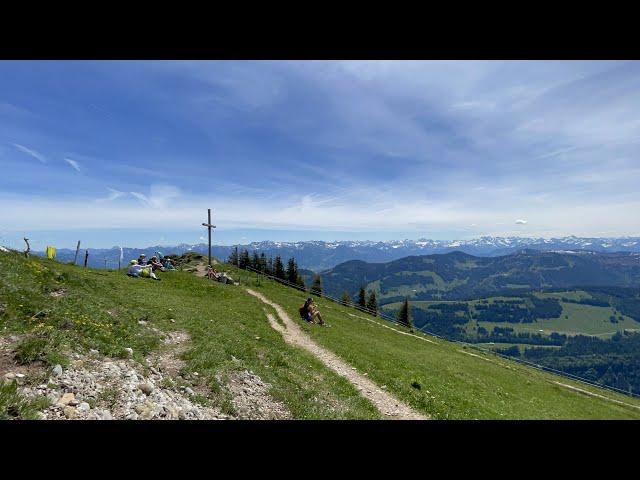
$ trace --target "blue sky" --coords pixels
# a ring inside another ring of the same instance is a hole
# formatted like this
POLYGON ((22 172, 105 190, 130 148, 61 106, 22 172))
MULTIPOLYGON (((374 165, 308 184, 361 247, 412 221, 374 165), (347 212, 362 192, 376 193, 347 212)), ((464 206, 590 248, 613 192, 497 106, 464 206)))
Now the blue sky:
POLYGON ((101 247, 123 244, 131 246, 202 241, 207 207, 214 208, 215 241, 228 244, 256 240, 437 238, 458 239, 487 235, 556 236, 566 235, 605 236, 640 235, 640 200, 635 193, 640 180, 640 62, 530 61, 355 61, 165 62, 61 61, 25 62, 1 61, 0 76, 0 243, 18 246, 26 234, 36 245, 72 246, 80 238, 86 246, 101 247))

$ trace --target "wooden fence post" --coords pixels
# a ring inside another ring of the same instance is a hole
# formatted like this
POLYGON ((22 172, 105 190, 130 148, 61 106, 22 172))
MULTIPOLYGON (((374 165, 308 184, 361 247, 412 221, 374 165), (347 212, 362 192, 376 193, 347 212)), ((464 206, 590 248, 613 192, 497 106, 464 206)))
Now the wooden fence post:
POLYGON ((77 245, 77 246, 74 259, 74 265, 76 265, 79 251, 80 245, 80 240, 78 240, 77 245))
POLYGON ((88 250, 85 251, 84 268, 88 267, 87 266, 87 264, 89 255, 88 250))

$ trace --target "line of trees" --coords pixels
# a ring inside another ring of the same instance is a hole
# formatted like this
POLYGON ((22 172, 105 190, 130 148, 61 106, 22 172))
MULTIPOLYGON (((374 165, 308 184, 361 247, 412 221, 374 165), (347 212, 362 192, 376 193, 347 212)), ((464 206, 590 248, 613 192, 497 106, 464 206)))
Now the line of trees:
MULTIPOLYGON (((373 314, 374 316, 377 315, 378 307, 377 298, 374 290, 370 290, 368 297, 364 287, 361 287, 358 294, 358 299, 356 303, 356 306, 373 314)), ((342 295, 342 300, 344 304, 351 305, 351 298, 348 292, 344 291, 342 295)))
MULTIPOLYGON (((293 257, 288 260, 286 267, 283 262, 281 256, 271 257, 267 258, 264 252, 258 254, 256 250, 250 255, 248 250, 244 249, 239 252, 236 246, 228 257, 228 263, 235 265, 242 269, 250 268, 259 271, 263 273, 299 286, 306 289, 304 281, 299 272, 298 266, 296 261, 293 257)), ((320 295, 321 293, 321 285, 320 287, 320 295)))
MULTIPOLYGON (((237 245, 231 252, 227 260, 228 263, 235 265, 242 269, 250 268, 259 271, 263 273, 299 286, 304 289, 307 289, 303 279, 300 274, 296 260, 292 256, 287 262, 287 267, 284 266, 281 256, 271 257, 267 258, 264 252, 258 254, 256 250, 251 254, 245 249, 239 252, 237 245)), ((363 286, 361 287, 358 296, 357 306, 370 312, 375 316, 378 311, 378 304, 375 291, 370 290, 368 296, 363 286)), ((310 293, 315 295, 322 296, 323 292, 323 287, 320 275, 316 274, 313 278, 310 293)), ((399 321, 407 326, 411 326, 411 322, 408 307, 408 303, 405 299, 406 307, 406 313, 399 321)), ((346 305, 351 305, 351 298, 348 292, 344 291, 342 295, 342 302, 346 305)))

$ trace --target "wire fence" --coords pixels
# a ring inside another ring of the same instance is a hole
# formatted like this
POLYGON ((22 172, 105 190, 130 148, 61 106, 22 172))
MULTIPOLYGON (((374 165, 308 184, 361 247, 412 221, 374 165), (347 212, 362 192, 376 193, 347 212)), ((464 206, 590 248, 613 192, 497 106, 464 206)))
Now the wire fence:
MULTIPOLYGON (((570 373, 534 363, 524 359, 503 354, 494 350, 482 347, 476 344, 454 339, 447 338, 443 336, 427 330, 423 327, 416 327, 416 329, 422 333, 439 339, 445 341, 458 344, 487 354, 496 356, 500 358, 512 361, 543 371, 549 372, 587 385, 636 398, 640 398, 640 395, 633 392, 624 390, 611 386, 596 383, 588 379, 574 375, 570 373)), ((324 293, 320 294, 314 293, 309 289, 293 283, 285 279, 278 278, 274 276, 248 266, 239 269, 255 273, 268 279, 303 292, 323 298, 339 304, 373 316, 381 318, 395 325, 406 328, 406 325, 398 321, 398 319, 384 312, 371 310, 358 304, 344 302, 343 300, 324 293)), ((232 266, 239 268, 236 264, 232 266)))

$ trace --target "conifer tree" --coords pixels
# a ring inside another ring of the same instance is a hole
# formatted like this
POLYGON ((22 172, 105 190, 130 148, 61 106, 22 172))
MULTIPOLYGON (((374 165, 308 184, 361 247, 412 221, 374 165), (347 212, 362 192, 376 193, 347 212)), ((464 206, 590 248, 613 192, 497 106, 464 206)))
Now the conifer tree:
POLYGON ((256 270, 259 270, 260 264, 259 256, 258 255, 257 251, 254 251, 252 256, 251 263, 251 267, 256 270))
POLYGON ((271 257, 269 257, 266 267, 266 274, 269 275, 274 275, 274 269, 273 258, 271 257))
POLYGON ((298 274, 297 278, 295 283, 299 286, 304 290, 306 290, 306 286, 304 280, 300 274, 298 274))
POLYGON ((228 263, 229 263, 235 266, 238 265, 238 248, 236 245, 233 250, 231 252, 228 259, 228 263))
POLYGON ((351 304, 351 299, 349 293, 346 291, 344 291, 341 298, 341 302, 345 305, 347 305, 347 306, 351 304))
POLYGON ((290 282, 295 284, 297 280, 298 275, 297 266, 294 258, 293 257, 288 260, 288 262, 286 272, 286 279, 290 282))
POLYGON ((245 249, 243 249, 240 255, 239 262, 239 268, 244 269, 248 266, 250 266, 250 259, 248 251, 245 249))
POLYGON ((403 325, 407 327, 412 328, 412 324, 410 316, 410 312, 408 300, 406 297, 398 314, 398 322, 403 325))
POLYGON ((274 266, 274 276, 279 279, 286 279, 286 275, 283 263, 282 262, 281 258, 279 255, 275 257, 274 266))
POLYGON ((366 307, 366 295, 364 287, 361 287, 359 291, 358 302, 358 306, 365 310, 366 307))
POLYGON ((316 274, 313 279, 313 280, 312 286, 310 292, 315 295, 322 296, 322 283, 320 275, 316 274))
POLYGON ((377 316, 377 301, 375 293, 376 292, 372 290, 367 301, 366 307, 370 312, 372 315, 377 316))
POLYGON ((259 270, 262 272, 266 272, 267 270, 267 261, 266 256, 264 252, 263 251, 260 255, 259 264, 259 270))

